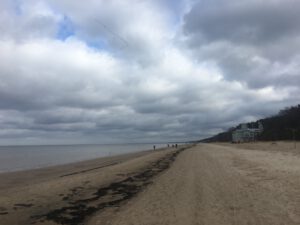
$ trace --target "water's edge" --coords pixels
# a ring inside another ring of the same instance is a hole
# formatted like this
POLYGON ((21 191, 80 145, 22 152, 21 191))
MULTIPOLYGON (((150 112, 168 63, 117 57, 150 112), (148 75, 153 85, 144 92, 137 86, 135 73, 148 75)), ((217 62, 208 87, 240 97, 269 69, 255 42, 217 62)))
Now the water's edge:
MULTIPOLYGON (((118 144, 119 145, 62 145, 40 146, 0 146, 0 173, 20 171, 28 170, 61 165, 73 163, 100 158, 125 154, 138 152, 145 151, 153 149, 153 144, 126 144, 122 145, 118 144)), ((156 144, 156 149, 168 146, 165 144, 156 144)))

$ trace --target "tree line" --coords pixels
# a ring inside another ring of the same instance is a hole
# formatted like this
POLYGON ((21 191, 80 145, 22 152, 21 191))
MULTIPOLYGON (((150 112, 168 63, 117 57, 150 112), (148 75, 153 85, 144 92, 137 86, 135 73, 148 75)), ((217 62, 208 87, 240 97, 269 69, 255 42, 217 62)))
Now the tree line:
MULTIPOLYGON (((253 122, 247 123, 249 127, 257 127, 259 121, 262 123, 264 129, 262 133, 258 136, 258 140, 265 141, 289 140, 300 140, 300 105, 288 107, 282 110, 280 110, 278 114, 253 122)), ((241 125, 231 128, 226 131, 205 139, 199 141, 201 142, 228 142, 232 140, 232 132, 237 129, 239 129, 241 125)))

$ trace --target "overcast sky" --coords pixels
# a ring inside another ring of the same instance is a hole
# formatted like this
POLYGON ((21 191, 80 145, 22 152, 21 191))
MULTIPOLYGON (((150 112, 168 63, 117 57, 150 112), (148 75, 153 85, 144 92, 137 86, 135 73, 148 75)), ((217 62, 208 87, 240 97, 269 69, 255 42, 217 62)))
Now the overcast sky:
POLYGON ((213 135, 241 122, 252 121, 274 114, 280 109, 300 103, 300 1, 296 0, 177 0, 88 0, 84 1, 64 0, 0 0, 0 145, 15 144, 115 143, 196 140, 213 135))

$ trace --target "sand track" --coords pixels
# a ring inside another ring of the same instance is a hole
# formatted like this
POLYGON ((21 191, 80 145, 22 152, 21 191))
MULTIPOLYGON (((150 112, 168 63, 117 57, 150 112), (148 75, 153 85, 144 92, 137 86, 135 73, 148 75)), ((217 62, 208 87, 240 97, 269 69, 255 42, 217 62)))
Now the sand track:
POLYGON ((251 225, 280 225, 284 224, 289 225, 300 224, 300 158, 292 154, 283 154, 266 151, 240 149, 222 146, 201 144, 180 154, 170 169, 155 180, 156 181, 136 198, 116 211, 96 216, 90 220, 90 224, 125 225, 179 224, 186 225, 192 224, 223 225, 251 225), (285 165, 284 160, 290 162, 294 160, 295 164, 291 168, 285 165))

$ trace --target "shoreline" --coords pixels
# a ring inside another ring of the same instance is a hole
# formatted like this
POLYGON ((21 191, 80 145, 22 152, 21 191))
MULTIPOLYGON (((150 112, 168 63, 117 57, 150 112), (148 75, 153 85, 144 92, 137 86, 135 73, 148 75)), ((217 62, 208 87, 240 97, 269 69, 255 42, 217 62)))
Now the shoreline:
MULTIPOLYGON (((149 148, 148 149, 134 150, 126 152, 122 152, 112 153, 107 155, 91 157, 92 158, 81 159, 73 161, 68 162, 61 162, 57 164, 47 164, 34 167, 30 168, 24 167, 25 168, 20 168, 18 167, 15 169, 4 170, 0 171, 0 175, 6 173, 12 173, 19 172, 32 171, 37 170, 50 168, 55 167, 66 166, 79 163, 92 161, 102 159, 108 159, 125 155, 137 154, 141 154, 144 152, 150 152, 154 150, 149 148)), ((160 147, 155 150, 160 150, 167 149, 167 147, 160 147)))
MULTIPOLYGON (((104 158, 116 156, 153 150, 153 145, 143 144, 123 145, 119 145, 66 145, 62 147, 62 145, 42 146, 0 146, 0 174, 13 172, 26 171, 45 168, 82 162, 100 158, 104 158)), ((157 144, 157 149, 166 148, 166 145, 157 144)))
POLYGON ((64 165, 26 171, 10 172, 0 174, 0 219, 5 224, 54 224, 59 223, 62 218, 69 218, 69 210, 74 210, 84 217, 84 221, 92 215, 84 210, 90 210, 90 207, 95 207, 94 204, 99 205, 94 209, 95 213, 109 205, 116 204, 116 198, 120 198, 117 202, 122 202, 134 196, 150 183, 153 176, 167 169, 179 150, 186 146, 181 146, 177 148, 161 148, 161 149, 131 153, 116 156, 101 158, 64 165), (135 185, 134 192, 131 193, 131 188, 135 185), (86 205, 82 212, 82 204, 86 205), (138 180, 131 180, 134 176, 138 180), (99 197, 94 201, 95 196, 99 197), (104 204, 102 201, 108 201, 104 204), (128 188, 124 187, 129 184, 128 188))
MULTIPOLYGON (((84 160, 68 163, 48 166, 23 170, 9 171, 0 172, 0 194, 2 189, 11 185, 23 185, 29 182, 32 184, 35 180, 36 177, 39 177, 38 182, 48 179, 52 177, 56 177, 60 173, 59 177, 63 177, 78 174, 87 172, 115 165, 136 158, 144 156, 150 154, 154 152, 153 150, 141 150, 141 151, 119 154, 111 156, 97 157, 98 158, 84 160)), ((167 148, 159 148, 154 151, 160 151, 169 150, 167 148)), ((171 146, 169 149, 172 149, 171 146)))

